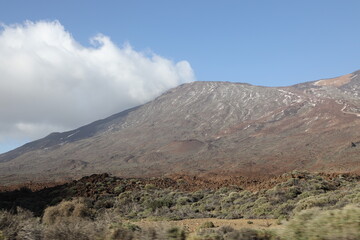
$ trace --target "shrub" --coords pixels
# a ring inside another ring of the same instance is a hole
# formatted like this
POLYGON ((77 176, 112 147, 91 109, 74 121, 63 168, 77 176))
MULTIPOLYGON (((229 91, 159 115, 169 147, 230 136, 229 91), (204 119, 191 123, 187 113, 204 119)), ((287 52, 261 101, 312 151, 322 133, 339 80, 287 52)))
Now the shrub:
POLYGON ((296 215, 287 225, 283 234, 285 239, 302 240, 306 239, 309 240, 355 240, 360 239, 360 209, 359 207, 351 205, 339 210, 332 210, 322 211, 319 209, 312 209, 303 211, 296 215))
POLYGON ((151 209, 152 211, 156 211, 155 210, 163 207, 167 207, 168 208, 172 206, 173 204, 172 200, 167 198, 159 198, 161 199, 156 199, 152 201, 150 201, 149 200, 148 205, 147 207, 151 209))
POLYGON ((156 186, 153 184, 146 184, 144 188, 147 190, 152 190, 156 189, 156 186))
POLYGON ((195 233, 191 235, 190 235, 189 239, 192 240, 223 240, 223 236, 219 233, 216 231, 203 231, 195 233))
POLYGON ((117 224, 110 227, 111 230, 110 233, 109 239, 114 240, 118 240, 116 239, 123 240, 131 240, 135 238, 135 232, 139 232, 141 229, 141 228, 134 224, 128 223, 120 223, 122 224, 117 224))
POLYGON ((114 192, 115 194, 119 194, 124 192, 126 188, 126 185, 120 184, 122 185, 119 185, 114 188, 114 192))
POLYGON ((190 201, 192 200, 187 197, 179 197, 176 202, 176 204, 181 205, 185 205, 190 202, 192 202, 190 201))
POLYGON ((149 228, 141 232, 142 236, 144 240, 156 240, 161 239, 158 232, 157 233, 156 229, 152 228, 149 228))
POLYGON ((107 199, 99 199, 95 202, 94 207, 94 208, 98 210, 99 209, 108 208, 112 208, 114 205, 114 199, 109 198, 107 199))
POLYGON ((4 211, 0 211, 0 231, 2 232, 3 238, 8 239, 17 239, 19 235, 20 232, 29 225, 35 226, 40 224, 39 223, 36 218, 34 218, 31 212, 20 208, 17 208, 17 214, 12 214, 8 212, 4 211))
POLYGON ((17 239, 32 240, 40 240, 44 239, 43 233, 44 231, 44 226, 40 224, 40 221, 36 218, 32 218, 25 221, 20 221, 21 227, 17 233, 17 239))
POLYGON ((69 219, 52 225, 48 225, 44 231, 44 235, 46 240, 84 240, 103 239, 105 229, 102 222, 97 224, 91 221, 79 219, 73 220, 75 219, 69 219))
MULTIPOLYGON (((237 211, 229 211, 231 212, 227 212, 223 213, 226 214, 222 217, 225 219, 238 219, 243 218, 242 214, 241 214, 237 211)), ((223 216, 219 216, 217 217, 221 217, 223 216)))
POLYGON ((253 229, 248 229, 244 228, 237 231, 233 231, 229 233, 224 236, 224 239, 229 240, 269 240, 273 239, 273 234, 267 231, 260 231, 253 229))
POLYGON ((290 213, 292 212, 296 205, 297 204, 293 201, 291 200, 277 206, 275 210, 274 211, 274 217, 277 218, 286 216, 290 213))
POLYGON ((186 238, 186 236, 185 231, 176 227, 174 227, 169 229, 168 229, 166 234, 167 238, 167 239, 172 240, 185 240, 186 238))
POLYGON ((202 223, 199 228, 214 228, 215 227, 214 223, 210 221, 205 221, 207 222, 202 223))
POLYGON ((134 224, 128 222, 123 224, 122 223, 122 227, 125 229, 129 230, 133 232, 137 231, 141 231, 141 228, 138 226, 134 224))
POLYGON ((190 239, 195 240, 267 240, 276 239, 276 236, 272 233, 268 231, 260 231, 252 229, 246 229, 235 230, 232 228, 228 226, 224 226, 217 230, 213 229, 201 229, 194 234, 190 236, 190 239))
POLYGON ((126 230, 122 228, 117 228, 112 231, 109 237, 110 240, 130 240, 134 239, 134 233, 130 231, 126 230))
POLYGON ((294 210, 296 211, 294 212, 299 212, 299 211, 315 207, 325 207, 331 205, 335 205, 338 200, 339 196, 326 194, 322 194, 318 196, 311 196, 307 198, 300 200, 294 210))
POLYGON ((57 205, 46 208, 42 219, 43 223, 48 224, 53 224, 57 223, 61 221, 65 218, 85 218, 90 216, 91 214, 90 210, 86 207, 82 200, 74 200, 72 201, 64 201, 57 205))
POLYGON ((267 217, 272 217, 272 207, 270 203, 263 203, 265 204, 258 205, 253 207, 252 212, 254 217, 266 218, 267 217))

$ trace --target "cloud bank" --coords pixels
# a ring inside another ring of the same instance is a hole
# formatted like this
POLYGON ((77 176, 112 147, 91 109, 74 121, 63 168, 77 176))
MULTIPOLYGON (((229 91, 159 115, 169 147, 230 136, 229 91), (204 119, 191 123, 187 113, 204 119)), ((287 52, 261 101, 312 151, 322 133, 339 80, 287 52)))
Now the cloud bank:
POLYGON ((92 38, 90 47, 81 46, 64 28, 58 21, 49 22, 44 21, 12 25, 2 25, 0 29, 0 143, 16 139, 23 139, 32 140, 46 135, 51 132, 68 130, 108 116, 134 106, 147 102, 168 89, 195 79, 193 71, 188 61, 182 61, 175 63, 154 53, 148 54, 136 51, 128 44, 121 46, 114 44, 109 37, 100 34, 92 38))

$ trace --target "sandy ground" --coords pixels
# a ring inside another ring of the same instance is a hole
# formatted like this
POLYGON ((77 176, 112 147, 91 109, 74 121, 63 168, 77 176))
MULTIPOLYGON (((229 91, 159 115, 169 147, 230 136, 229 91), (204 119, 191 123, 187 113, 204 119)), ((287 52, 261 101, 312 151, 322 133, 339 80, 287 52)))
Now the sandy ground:
POLYGON ((214 223, 215 227, 230 226, 235 229, 247 228, 258 229, 278 229, 283 226, 277 224, 275 219, 230 219, 232 220, 227 219, 205 218, 200 219, 187 219, 175 221, 157 221, 143 220, 136 222, 132 222, 142 228, 147 228, 151 227, 156 228, 163 228, 177 227, 182 228, 190 232, 196 231, 204 222, 210 221, 214 223), (253 224, 248 224, 250 220, 253 224))

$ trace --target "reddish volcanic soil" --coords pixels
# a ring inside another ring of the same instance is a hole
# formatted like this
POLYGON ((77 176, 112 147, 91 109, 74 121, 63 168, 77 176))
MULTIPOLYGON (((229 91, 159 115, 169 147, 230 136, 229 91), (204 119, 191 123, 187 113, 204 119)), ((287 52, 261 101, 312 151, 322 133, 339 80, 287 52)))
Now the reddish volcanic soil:
MULTIPOLYGON (((126 190, 131 190, 136 189, 147 184, 151 184, 158 188, 164 189, 171 188, 183 191, 195 191, 203 189, 218 189, 224 187, 232 187, 254 191, 258 191, 262 189, 269 189, 280 183, 284 182, 291 178, 305 178, 305 174, 293 172, 294 173, 288 173, 277 176, 259 177, 246 177, 233 174, 224 174, 208 173, 198 176, 176 174, 166 177, 138 178, 119 178, 105 173, 103 174, 92 174, 94 175, 84 177, 76 181, 48 182, 41 183, 37 182, 31 182, 20 184, 4 186, 0 186, 0 192, 12 191, 26 187, 34 191, 55 187, 64 186, 70 187, 78 182, 83 182, 82 186, 105 181, 110 178, 113 178, 113 184, 108 185, 108 189, 105 191, 112 192, 114 187, 118 185, 122 181, 126 182, 126 190)), ((344 178, 348 178, 360 180, 360 173, 317 173, 326 179, 331 180, 336 178, 340 175, 344 178)), ((91 188, 84 188, 82 189, 78 189, 79 196, 91 196, 93 193, 91 188)))

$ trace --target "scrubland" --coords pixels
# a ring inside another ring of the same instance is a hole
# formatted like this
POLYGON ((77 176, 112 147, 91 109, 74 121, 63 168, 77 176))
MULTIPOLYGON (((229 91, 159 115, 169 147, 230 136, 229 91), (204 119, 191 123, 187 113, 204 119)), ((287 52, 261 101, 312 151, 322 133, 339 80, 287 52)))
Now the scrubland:
MULTIPOLYGON (((225 240, 229 239, 294 239, 327 240, 338 239, 351 240, 360 239, 360 186, 358 177, 353 175, 339 174, 330 176, 305 172, 293 172, 283 177, 283 181, 270 188, 253 191, 248 190, 236 185, 223 186, 219 188, 208 188, 186 191, 179 187, 166 185, 160 187, 153 183, 143 182, 136 179, 120 179, 103 174, 100 181, 93 180, 89 181, 80 180, 61 186, 34 192, 24 188, 16 191, 0 193, 0 239, 114 239, 199 239, 225 240), (179 224, 165 226, 157 223, 178 221, 180 224, 183 219, 193 219, 195 227, 189 228, 179 224), (220 224, 214 219, 240 219, 243 223, 240 227, 226 226, 226 222, 220 224), (263 218, 262 227, 256 222, 263 218)), ((185 183, 178 181, 179 186, 185 183)))

